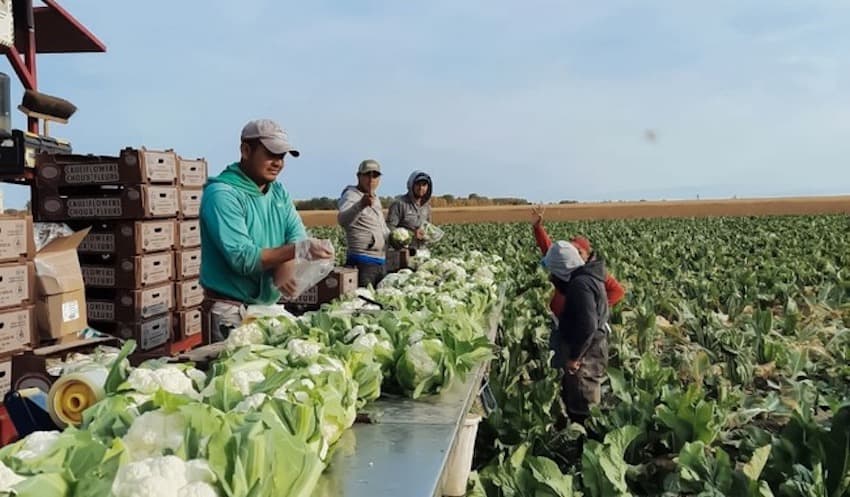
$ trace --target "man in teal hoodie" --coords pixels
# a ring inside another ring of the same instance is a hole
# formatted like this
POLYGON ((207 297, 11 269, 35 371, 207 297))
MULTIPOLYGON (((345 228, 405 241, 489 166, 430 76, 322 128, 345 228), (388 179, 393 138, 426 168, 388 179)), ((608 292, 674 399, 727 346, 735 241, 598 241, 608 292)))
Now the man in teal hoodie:
POLYGON ((320 243, 308 238, 302 221, 289 194, 277 178, 283 169, 285 156, 299 157, 300 153, 289 143, 287 133, 274 121, 263 119, 249 122, 241 132, 241 160, 228 166, 219 176, 210 178, 204 189, 200 214, 202 245, 202 255, 200 281, 205 293, 204 311, 207 316, 211 343, 227 338, 230 331, 241 323, 243 313, 248 305, 268 305, 277 303, 282 295, 275 282, 275 273, 284 292, 291 294, 296 285, 292 265, 297 253, 307 254, 311 258, 329 258, 333 255, 320 243))

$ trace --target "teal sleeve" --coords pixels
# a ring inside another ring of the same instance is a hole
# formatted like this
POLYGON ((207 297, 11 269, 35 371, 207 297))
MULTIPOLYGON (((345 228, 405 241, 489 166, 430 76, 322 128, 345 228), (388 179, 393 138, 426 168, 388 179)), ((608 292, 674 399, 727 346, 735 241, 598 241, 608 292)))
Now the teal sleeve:
POLYGON ((261 256, 261 249, 249 234, 245 220, 246 216, 243 208, 232 193, 225 190, 217 189, 205 193, 201 207, 202 228, 208 231, 208 238, 216 247, 233 271, 241 275, 252 275, 262 271, 261 256))
POLYGON ((306 230, 303 221, 298 213, 293 201, 290 197, 287 202, 288 206, 288 214, 285 221, 286 223, 285 230, 286 228, 287 237, 286 244, 294 243, 307 238, 306 230))

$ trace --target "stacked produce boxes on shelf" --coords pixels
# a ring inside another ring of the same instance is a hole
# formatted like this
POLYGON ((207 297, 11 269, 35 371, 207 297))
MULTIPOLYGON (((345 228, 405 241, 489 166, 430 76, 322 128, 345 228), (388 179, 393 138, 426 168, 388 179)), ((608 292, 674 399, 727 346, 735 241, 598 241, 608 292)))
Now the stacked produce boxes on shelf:
POLYGON ((193 337, 202 337, 202 316, 201 305, 203 301, 203 290, 200 284, 201 243, 199 214, 203 186, 207 179, 207 163, 202 159, 191 160, 179 158, 178 163, 178 172, 180 189, 181 216, 177 224, 178 228, 177 249, 174 254, 176 307, 174 317, 173 333, 175 340, 185 341, 193 337))
POLYGON ((11 359, 14 354, 27 349, 38 340, 37 333, 35 309, 35 279, 32 259, 35 253, 32 232, 33 225, 31 216, 0 216, 0 405, 11 386, 11 359))
POLYGON ((184 220, 197 216, 201 187, 207 176, 204 161, 192 161, 203 165, 203 179, 184 179, 179 158, 174 152, 126 148, 117 156, 71 155, 39 155, 33 198, 34 212, 38 221, 67 223, 74 230, 92 228, 78 249, 86 292, 89 324, 95 329, 123 338, 134 338, 142 351, 167 350, 175 325, 175 313, 179 308, 174 282, 179 274, 174 254, 183 254, 180 245, 184 220))

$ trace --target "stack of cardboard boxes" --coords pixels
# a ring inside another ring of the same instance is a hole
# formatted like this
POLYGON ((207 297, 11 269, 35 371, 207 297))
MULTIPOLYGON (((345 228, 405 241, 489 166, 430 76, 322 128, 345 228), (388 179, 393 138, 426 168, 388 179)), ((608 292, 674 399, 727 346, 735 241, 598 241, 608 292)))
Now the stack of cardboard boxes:
POLYGON ((36 292, 37 301, 36 306, 37 326, 39 333, 39 342, 58 340, 77 333, 87 328, 87 314, 84 282, 76 249, 89 231, 85 230, 67 235, 50 230, 36 229, 34 235, 37 251, 34 260, 34 267, 37 281, 36 292))
POLYGON ((32 235, 32 217, 16 216, 18 217, 0 217, 0 404, 11 385, 11 357, 16 353, 28 348, 36 341, 35 285, 33 264, 34 246, 32 235))
POLYGON ((179 341, 201 334, 203 321, 201 307, 204 295, 200 282, 201 243, 199 214, 203 186, 207 178, 207 163, 202 160, 189 160, 179 159, 178 164, 178 171, 181 190, 181 215, 178 224, 178 241, 174 259, 175 263, 175 284, 176 306, 174 318, 174 338, 179 341))
POLYGON ((155 151, 126 148, 117 157, 85 155, 41 155, 37 160, 35 185, 32 191, 34 214, 39 222, 62 222, 81 233, 88 230, 78 247, 89 324, 95 329, 126 339, 135 338, 141 351, 150 351, 169 345, 176 325, 175 313, 182 308, 173 283, 186 270, 183 233, 200 232, 195 221, 200 206, 201 188, 206 180, 206 164, 203 160, 183 161, 172 151, 155 151))
MULTIPOLYGON (((84 282, 76 249, 88 233, 87 229, 67 235, 48 229, 36 228, 30 216, 0 217, 0 403, 4 402, 7 391, 36 386, 47 391, 51 380, 46 371, 46 359, 68 350, 92 347, 99 343, 108 343, 107 339, 80 340, 76 334, 87 327, 87 314, 84 282)), ((6 428, 0 428, 0 437, 6 440, 6 428)))

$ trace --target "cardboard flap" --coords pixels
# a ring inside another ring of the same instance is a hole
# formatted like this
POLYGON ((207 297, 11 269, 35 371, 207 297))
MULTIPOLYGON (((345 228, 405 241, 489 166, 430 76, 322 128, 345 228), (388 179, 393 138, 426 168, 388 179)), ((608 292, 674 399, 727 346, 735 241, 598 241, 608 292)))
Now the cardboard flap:
POLYGON ((69 251, 76 251, 76 250, 82 241, 88 234, 91 228, 89 227, 76 232, 68 236, 58 237, 48 243, 37 253, 35 258, 36 260, 44 255, 54 254, 69 251))
POLYGON ((38 280, 39 293, 43 296, 50 296, 82 289, 85 286, 76 252, 53 254, 43 258, 35 259, 35 267, 38 280))
POLYGON ((40 294, 44 296, 50 296, 82 289, 85 286, 76 249, 89 232, 90 228, 87 228, 64 237, 58 237, 50 242, 37 253, 34 260, 40 294))

